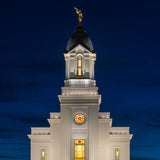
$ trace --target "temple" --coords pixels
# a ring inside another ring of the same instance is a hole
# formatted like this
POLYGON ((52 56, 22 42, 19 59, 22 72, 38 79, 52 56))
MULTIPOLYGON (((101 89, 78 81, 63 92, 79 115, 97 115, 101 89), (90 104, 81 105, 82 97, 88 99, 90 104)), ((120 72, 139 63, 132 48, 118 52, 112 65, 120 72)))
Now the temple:
POLYGON ((112 127, 112 120, 109 112, 99 112, 99 107, 101 103, 101 96, 98 92, 98 87, 96 87, 96 82, 94 76, 94 68, 96 57, 96 52, 94 48, 91 40, 87 34, 84 30, 80 22, 77 28, 69 40, 66 47, 64 52, 65 66, 65 74, 64 87, 62 87, 61 95, 58 95, 59 100, 60 104, 60 113, 50 113, 50 117, 48 120, 50 127, 35 128, 31 128, 31 133, 32 134, 28 135, 31 141, 31 160, 130 160, 130 141, 133 135, 129 133, 129 127, 112 127))

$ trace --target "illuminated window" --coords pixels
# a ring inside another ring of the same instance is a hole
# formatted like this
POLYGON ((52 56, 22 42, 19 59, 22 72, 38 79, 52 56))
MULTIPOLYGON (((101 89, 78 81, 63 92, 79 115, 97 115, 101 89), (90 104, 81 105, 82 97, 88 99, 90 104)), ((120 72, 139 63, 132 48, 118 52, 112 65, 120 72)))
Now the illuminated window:
POLYGON ((75 142, 75 160, 85 160, 85 140, 83 139, 76 139, 75 142))
POLYGON ((115 160, 119 160, 119 155, 120 153, 119 148, 115 148, 115 160))
POLYGON ((82 76, 82 56, 78 56, 77 63, 77 74, 78 76, 82 76))
POLYGON ((41 160, 45 160, 45 149, 41 149, 41 160))

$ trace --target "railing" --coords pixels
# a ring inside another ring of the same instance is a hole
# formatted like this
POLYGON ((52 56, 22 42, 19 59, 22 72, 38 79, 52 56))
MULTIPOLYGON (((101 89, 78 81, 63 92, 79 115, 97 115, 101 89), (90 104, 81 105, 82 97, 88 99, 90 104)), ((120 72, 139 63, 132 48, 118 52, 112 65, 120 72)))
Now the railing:
POLYGON ((31 128, 31 135, 50 135, 50 128, 48 127, 42 128, 44 127, 39 128, 33 127, 35 128, 31 128))
POLYGON ((129 134, 129 127, 112 127, 110 130, 110 134, 115 134, 113 135, 118 134, 129 134))

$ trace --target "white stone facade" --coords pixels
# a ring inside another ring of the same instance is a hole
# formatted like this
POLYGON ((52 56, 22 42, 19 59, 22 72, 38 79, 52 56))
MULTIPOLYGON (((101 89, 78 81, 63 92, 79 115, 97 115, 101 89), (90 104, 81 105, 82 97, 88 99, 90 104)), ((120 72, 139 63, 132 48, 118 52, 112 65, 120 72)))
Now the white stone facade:
POLYGON ((60 106, 60 113, 50 113, 50 118, 48 121, 51 127, 41 128, 31 128, 31 133, 32 134, 28 135, 31 141, 31 160, 75 160, 75 146, 74 139, 81 139, 85 140, 85 160, 130 160, 130 141, 133 135, 129 133, 129 127, 112 127, 112 120, 109 112, 99 112, 99 107, 101 103, 101 95, 98 94, 98 89, 95 82, 94 77, 94 63, 96 59, 96 54, 91 52, 79 44, 69 52, 64 54, 65 59, 66 63, 66 72, 65 87, 62 87, 62 92, 59 96, 60 106), (77 77, 77 58, 78 54, 82 56, 82 71, 83 75, 81 77, 77 77), (75 123, 74 116, 79 113, 84 114, 85 120, 83 124, 79 124, 75 123), (42 157, 42 154, 43 150, 46 156, 42 157))
MULTIPOLYGON (((112 120, 109 112, 99 112, 93 110, 85 106, 81 109, 74 107, 70 108, 68 112, 71 115, 68 121, 65 120, 65 125, 69 120, 70 126, 66 125, 66 127, 62 129, 61 126, 61 113, 50 113, 50 119, 48 119, 49 123, 50 123, 50 127, 40 128, 31 128, 31 133, 29 136, 31 140, 31 160, 41 160, 41 148, 45 148, 46 152, 46 160, 50 160, 55 159, 60 160, 65 159, 69 159, 69 158, 74 160, 74 139, 86 139, 86 160, 89 159, 89 150, 91 148, 93 150, 94 154, 90 153, 93 156, 92 159, 97 156, 99 160, 103 160, 104 158, 107 160, 115 160, 115 148, 120 148, 120 156, 119 160, 130 160, 130 141, 132 136, 129 132, 129 127, 112 127, 112 120), (85 123, 83 125, 79 125, 75 124, 73 118, 75 114, 80 112, 84 113, 89 116, 90 109, 91 111, 91 118, 89 119, 87 118, 85 123), (89 135, 89 121, 92 123, 93 127, 91 132, 98 135, 89 135), (97 121, 93 116, 93 114, 98 114, 98 119, 97 128, 93 122, 92 120, 97 121), (67 136, 66 130, 63 134, 61 131, 67 129, 69 133, 67 136), (93 138, 94 143, 88 144, 91 142, 91 138, 93 138), (95 137, 97 137, 97 142, 95 142, 95 137), (92 148, 94 145, 95 144, 95 148, 92 148), (63 140, 62 138, 63 135, 63 140)), ((69 116, 66 114, 65 112, 65 116, 69 116)))

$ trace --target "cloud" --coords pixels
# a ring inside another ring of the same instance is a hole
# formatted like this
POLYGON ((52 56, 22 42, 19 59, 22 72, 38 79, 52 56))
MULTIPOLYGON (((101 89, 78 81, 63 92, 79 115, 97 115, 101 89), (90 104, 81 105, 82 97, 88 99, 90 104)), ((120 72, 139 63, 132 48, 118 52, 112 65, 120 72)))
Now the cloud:
POLYGON ((5 142, 7 143, 0 143, 2 145, 10 145, 23 146, 27 146, 31 144, 26 142, 24 143, 20 143, 14 142, 16 143, 11 143, 5 142))
POLYGON ((5 75, 0 77, 0 102, 12 102, 16 101, 23 100, 22 98, 18 96, 18 91, 22 90, 28 88, 26 89, 35 88, 37 86, 37 82, 35 81, 33 77, 27 76, 24 75, 19 73, 20 74, 10 75, 5 75))
POLYGON ((8 133, 13 132, 13 129, 9 128, 0 128, 0 134, 4 133, 8 133))
POLYGON ((149 113, 150 119, 149 117, 148 122, 147 120, 145 124, 149 127, 155 128, 156 129, 160 129, 160 112, 159 112, 155 109, 154 111, 150 111, 149 113))
POLYGON ((131 160, 159 160, 157 159, 152 158, 140 157, 133 157, 135 158, 131 158, 131 160))
POLYGON ((10 134, 5 135, 7 134, 2 134, 4 135, 0 135, 1 138, 4 139, 12 139, 17 137, 17 135, 15 133, 14 135, 12 134, 8 135, 10 134))
POLYGON ((0 102, 3 103, 7 103, 5 102, 9 103, 7 102, 12 102, 20 100, 19 98, 12 96, 14 97, 10 96, 3 96, 5 95, 1 96, 0 94, 0 102))
POLYGON ((160 87, 160 83, 158 82, 152 82, 150 86, 153 87, 160 87))
POLYGON ((132 124, 136 121, 138 117, 137 116, 134 112, 128 111, 129 112, 125 111, 121 110, 123 111, 116 110, 118 111, 112 111, 112 116, 114 120, 113 123, 114 125, 123 126, 128 124, 130 127, 131 123, 132 123, 132 124))
POLYGON ((1 128, 0 131, 0 137, 3 139, 10 139, 18 137, 17 136, 17 130, 20 130, 16 128, 17 129, 11 128, 1 128))
POLYGON ((124 120, 125 121, 127 121, 131 122, 135 120, 135 115, 134 117, 133 113, 122 112, 122 116, 124 120))
POLYGON ((41 63, 37 64, 24 65, 18 66, 21 68, 30 70, 34 71, 38 72, 36 71, 44 73, 45 71, 45 73, 48 72, 53 72, 57 71, 62 70, 64 69, 62 64, 57 62, 53 62, 49 64, 45 63, 47 64, 39 64, 41 63))
POLYGON ((27 130, 31 128, 30 127, 35 125, 36 126, 47 126, 49 125, 47 121, 48 115, 49 114, 44 114, 40 116, 32 115, 31 114, 26 116, 27 115, 22 115, 23 114, 19 115, 12 115, 8 117, 15 120, 16 120, 23 123, 26 129, 27 127, 27 130))
POLYGON ((47 122, 47 118, 49 118, 49 114, 48 112, 44 112, 35 114, 35 111, 34 113, 29 110, 26 112, 12 112, 14 111, 10 112, 2 111, 0 113, 0 117, 2 117, 8 120, 9 121, 14 121, 15 125, 20 125, 21 123, 21 127, 19 128, 11 126, 11 130, 10 128, 5 128, 6 126, 5 127, 0 129, 0 134, 6 134, 4 135, 11 133, 16 132, 20 133, 20 131, 25 130, 25 131, 29 129, 31 128, 29 127, 36 126, 42 126, 40 127, 44 126, 48 127, 49 125, 48 120, 47 122))
POLYGON ((155 87, 160 87, 160 76, 158 75, 153 75, 153 73, 150 77, 149 74, 148 72, 148 76, 145 81, 140 82, 143 83, 144 86, 148 87, 152 87, 157 88, 155 87))
POLYGON ((24 79, 24 77, 23 73, 21 76, 20 74, 18 79, 17 77, 19 76, 17 75, 14 76, 18 76, 14 78, 13 76, 5 76, 1 77, 0 82, 0 84, 1 92, 5 92, 10 91, 12 93, 17 90, 27 88, 31 88, 36 87, 36 81, 32 79, 34 78, 30 77, 25 77, 27 79, 24 79))
POLYGON ((148 122, 145 124, 149 127, 156 128, 156 129, 160 129, 160 122, 154 122, 150 121, 152 122, 148 122))
MULTIPOLYGON (((41 75, 40 74, 51 72, 58 72, 63 70, 63 65, 62 65, 57 61, 50 64, 46 63, 24 64, 18 64, 16 63, 12 65, 11 64, 7 65, 0 65, 0 66, 2 69, 0 71, 0 101, 1 103, 8 102, 13 102, 22 100, 28 100, 27 98, 28 96, 30 100, 31 98, 29 93, 28 95, 28 89, 40 88, 39 84, 46 85, 42 78, 37 78, 41 75), (20 94, 18 93, 22 91, 23 93, 23 91, 27 94, 20 94)), ((53 78, 52 74, 51 77, 52 78, 53 78)))
POLYGON ((43 62, 36 62, 36 61, 32 63, 28 61, 28 63, 24 62, 26 63, 21 64, 19 63, 4 65, 2 66, 6 69, 3 70, 10 72, 11 71, 18 71, 27 72, 29 71, 31 73, 45 73, 58 71, 62 70, 61 71, 64 69, 62 63, 59 63, 59 61, 55 61, 54 63, 54 61, 49 63, 44 61, 45 60, 40 60, 43 62))
POLYGON ((130 63, 127 61, 99 61, 95 63, 97 64, 95 65, 99 68, 100 66, 100 68, 104 68, 104 67, 108 70, 114 70, 118 69, 119 71, 119 69, 128 67, 130 63))
POLYGON ((16 159, 14 160, 19 159, 25 159, 23 158, 28 159, 29 157, 29 155, 19 155, 15 156, 5 155, 0 155, 0 159, 13 159, 11 160, 16 159))
POLYGON ((18 158, 16 156, 12 156, 4 155, 0 155, 0 159, 13 159, 11 160, 18 158))
MULTIPOLYGON (((11 151, 26 151, 26 148, 14 148, 16 147, 9 149, 11 151)), ((29 149, 29 144, 28 147, 29 149)))

